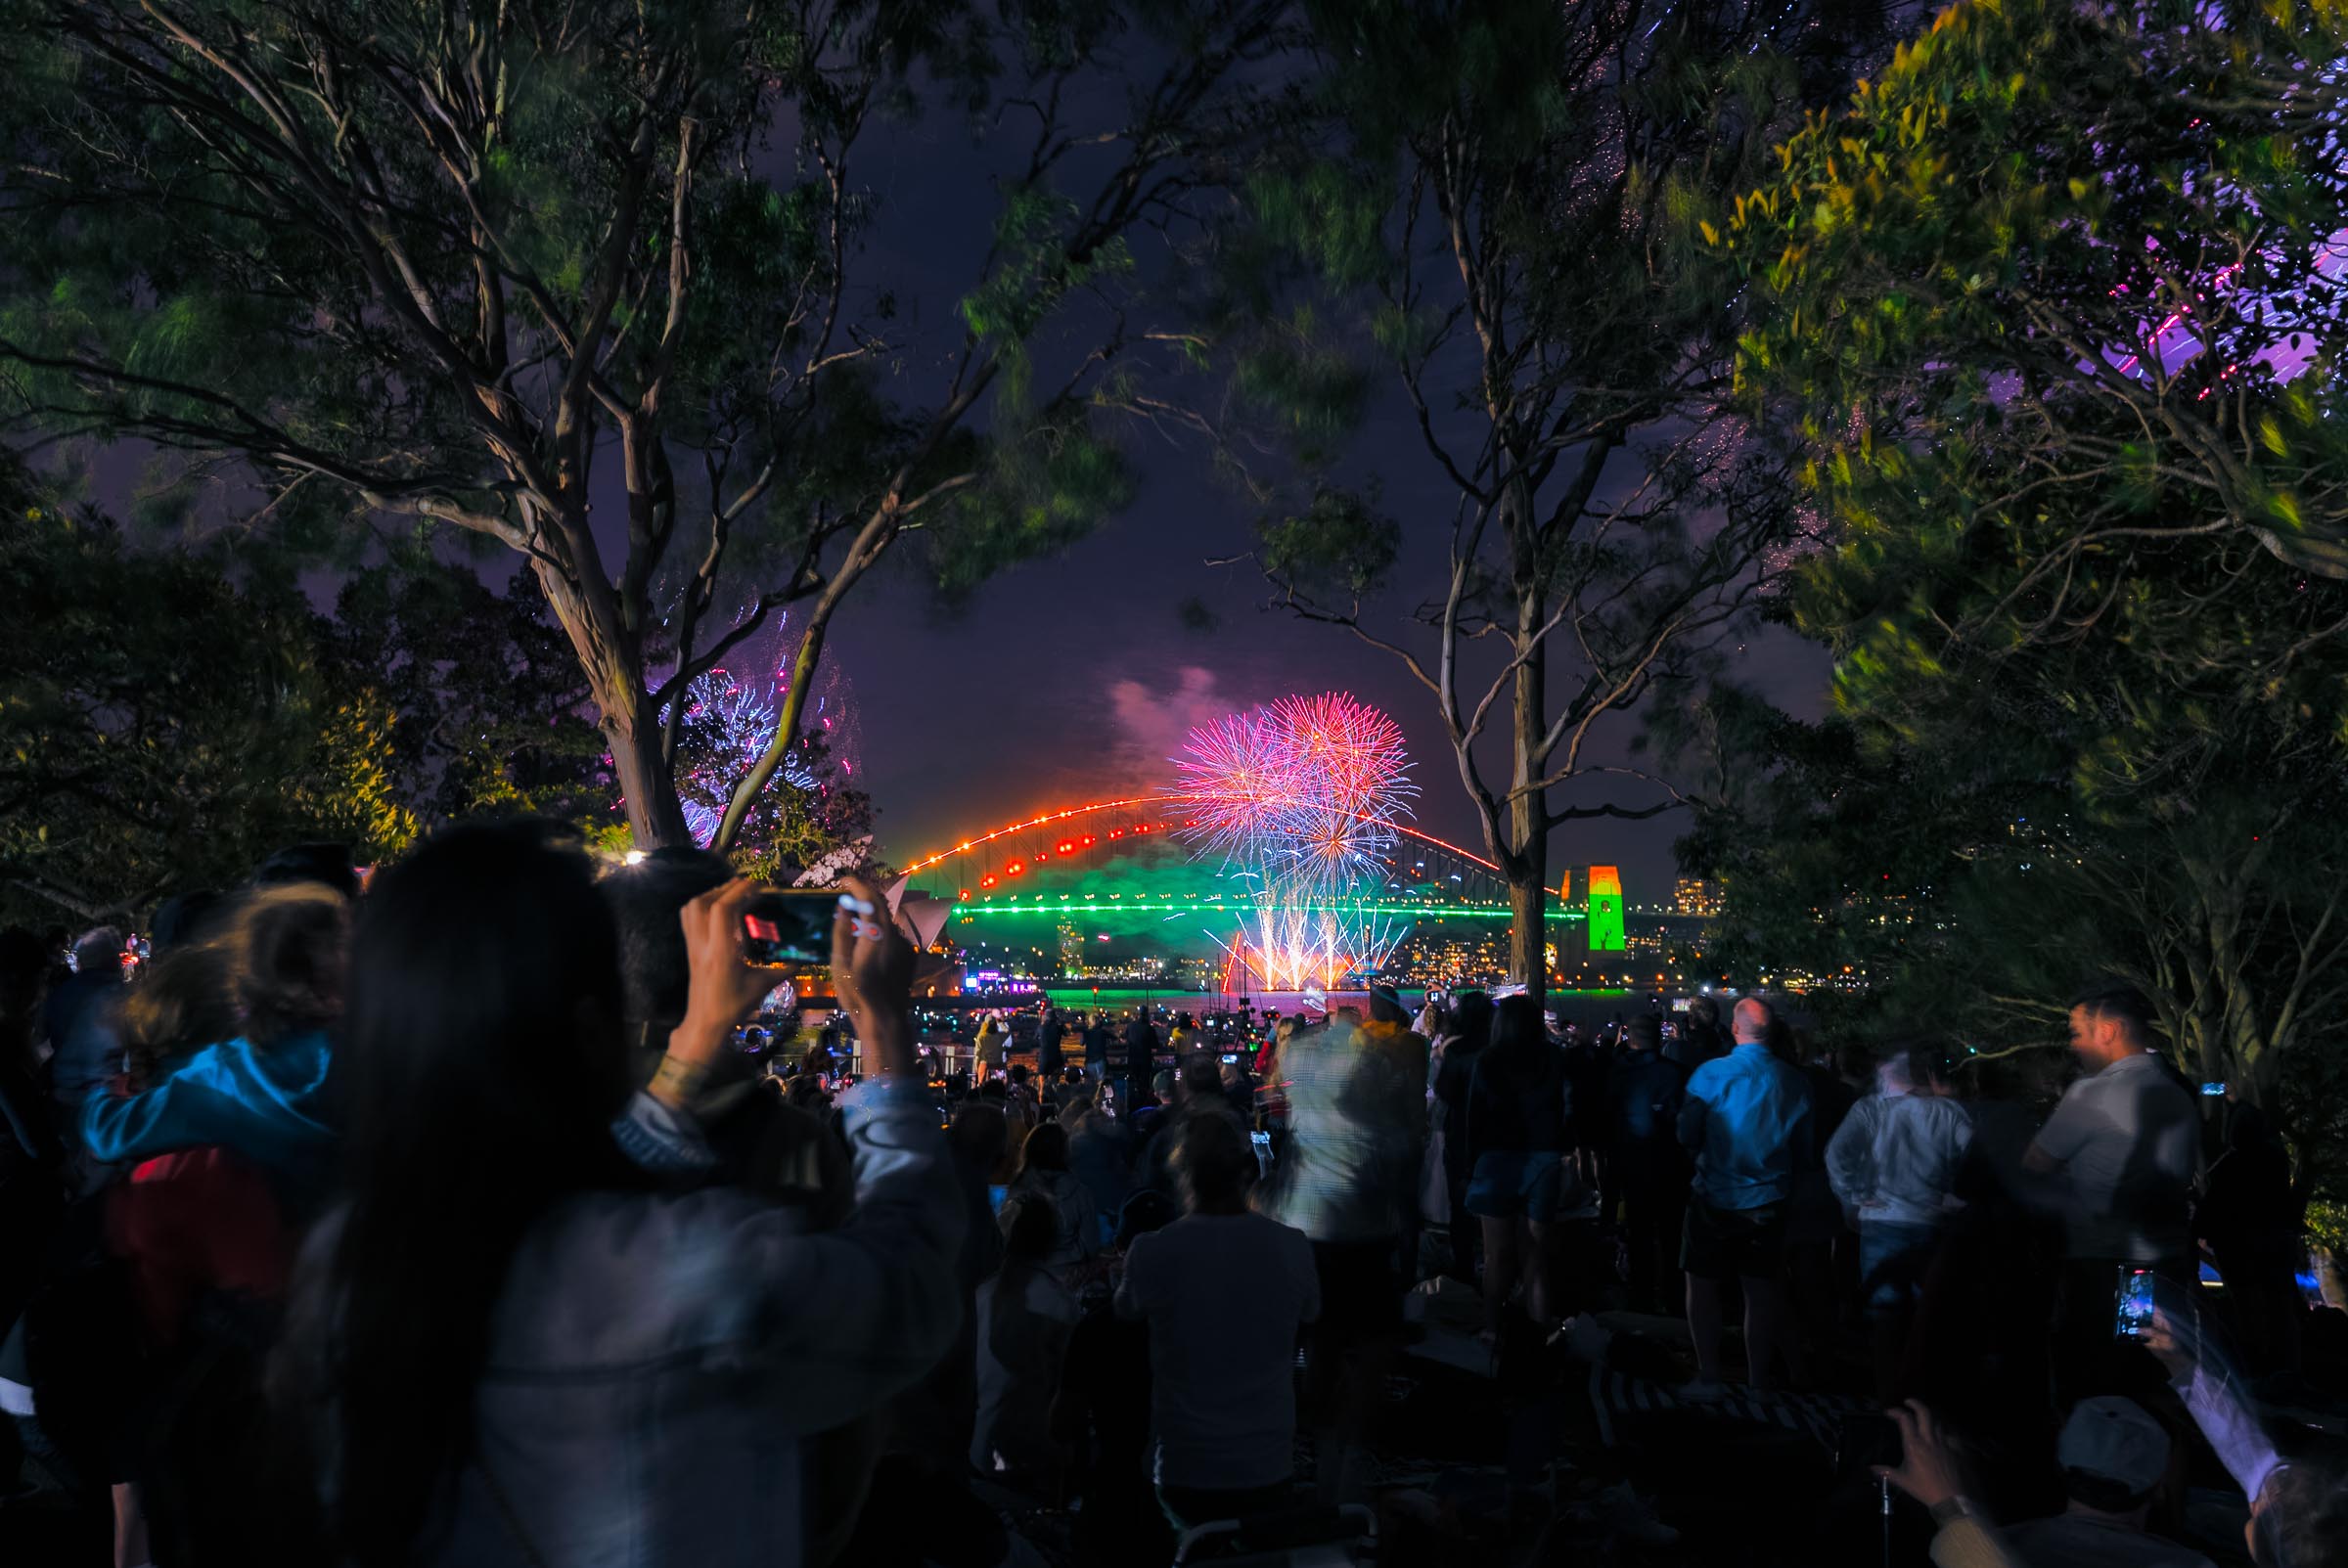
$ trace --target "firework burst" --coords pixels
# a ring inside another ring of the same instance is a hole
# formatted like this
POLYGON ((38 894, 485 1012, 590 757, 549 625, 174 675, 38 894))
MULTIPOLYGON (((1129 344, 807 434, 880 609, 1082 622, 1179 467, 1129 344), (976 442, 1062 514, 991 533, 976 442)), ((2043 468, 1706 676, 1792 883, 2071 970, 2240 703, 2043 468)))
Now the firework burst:
POLYGON ((1241 939, 1275 991, 1336 984, 1346 973, 1380 963, 1403 933, 1358 907, 1381 888, 1383 870, 1416 788, 1410 782, 1401 730, 1385 714, 1343 694, 1292 697, 1194 731, 1178 766, 1176 795, 1185 812, 1184 837, 1197 854, 1221 858, 1227 874, 1243 884, 1256 913, 1241 939))
POLYGON ((760 758, 777 731, 778 713, 771 696, 740 682, 720 667, 692 681, 685 694, 684 725, 693 742, 684 749, 677 780, 681 806, 696 843, 705 846, 712 840, 731 797, 735 782, 760 758))

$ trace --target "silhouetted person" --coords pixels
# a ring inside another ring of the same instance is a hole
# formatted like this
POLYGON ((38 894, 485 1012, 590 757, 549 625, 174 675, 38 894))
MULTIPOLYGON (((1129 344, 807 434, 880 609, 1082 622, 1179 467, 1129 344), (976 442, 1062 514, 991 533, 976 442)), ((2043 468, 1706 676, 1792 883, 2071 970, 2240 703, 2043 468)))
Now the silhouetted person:
POLYGON ((1069 1030, 1057 1008, 1045 1011, 1038 1028, 1036 1071, 1047 1084, 1057 1082, 1061 1076, 1064 1065, 1064 1041, 1069 1030))
POLYGON ((1444 1174, 1451 1218, 1449 1228, 1453 1277, 1472 1286, 1477 1283, 1476 1256, 1481 1232, 1466 1202, 1471 1168, 1468 1130, 1468 1101, 1477 1056, 1488 1042, 1494 1007, 1487 993, 1470 991, 1456 995, 1449 1016, 1449 1030, 1435 1043, 1432 1089, 1437 1104, 1437 1129, 1442 1139, 1444 1174))
POLYGON ((1122 1032, 1114 1064, 1120 1082, 1117 1098, 1119 1106, 1128 1113, 1142 1102, 1155 1070, 1155 1056, 1161 1041, 1145 1010, 1136 1014, 1122 1032))
POLYGON ((1615 1065, 1607 1089, 1611 1139, 1610 1165, 1621 1198, 1629 1303, 1633 1311, 1677 1310, 1686 1297, 1677 1261, 1693 1167, 1679 1140, 1678 1123, 1689 1073, 1664 1053, 1659 1021, 1648 1016, 1631 1019, 1627 1027, 1628 1052, 1615 1065))
POLYGON ((2294 1191, 2288 1155, 2260 1107, 2229 1096, 2226 1105, 2227 1139, 2224 1150, 2210 1166, 2194 1216, 2195 1234, 2207 1243, 2225 1286, 2225 1301, 2246 1370, 2255 1375, 2299 1370, 2305 1304, 2296 1281, 2301 1247, 2302 1204, 2294 1191))
POLYGON ((1699 995, 1692 1001, 1678 1027, 1675 1037, 1663 1050, 1664 1055, 1688 1073, 1726 1052, 1728 1045, 1720 1029, 1718 1003, 1710 995, 1699 995))
POLYGON ((1470 1176, 1465 1203, 1482 1232, 1486 1330, 1497 1348, 1519 1277, 1523 1285, 1523 1313, 1539 1325, 1553 1315, 1551 1269, 1554 1231, 1569 1138, 1569 1094, 1564 1055, 1549 1043, 1539 1010, 1528 997, 1505 998, 1495 1006, 1489 1042, 1475 1059, 1468 1100, 1467 1131, 1470 1176))

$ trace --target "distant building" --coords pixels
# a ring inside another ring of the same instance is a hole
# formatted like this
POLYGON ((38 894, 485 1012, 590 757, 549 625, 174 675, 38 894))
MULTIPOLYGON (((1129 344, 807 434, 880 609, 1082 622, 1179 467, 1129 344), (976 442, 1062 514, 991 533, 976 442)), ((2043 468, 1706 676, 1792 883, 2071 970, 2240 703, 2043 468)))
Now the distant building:
POLYGON ((1722 905, 1721 894, 1717 883, 1705 878, 1682 876, 1676 881, 1674 913, 1683 916, 1710 918, 1719 915, 1722 905))
POLYGON ((1586 886, 1586 944, 1592 954, 1625 952, 1627 945, 1624 918, 1623 893, 1617 867, 1594 866, 1589 869, 1586 886))

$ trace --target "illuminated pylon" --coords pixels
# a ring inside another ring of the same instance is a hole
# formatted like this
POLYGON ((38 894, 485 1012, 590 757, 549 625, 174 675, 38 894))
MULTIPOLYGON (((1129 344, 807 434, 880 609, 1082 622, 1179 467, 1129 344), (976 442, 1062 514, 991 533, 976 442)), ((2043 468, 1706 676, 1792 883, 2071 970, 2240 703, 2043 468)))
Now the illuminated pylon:
MULTIPOLYGON (((1586 926, 1587 946, 1590 952, 1624 952, 1627 947, 1622 890, 1617 868, 1610 866, 1594 866, 1589 869, 1586 892, 1586 926)), ((1569 886, 1564 895, 1570 899, 1569 886)))

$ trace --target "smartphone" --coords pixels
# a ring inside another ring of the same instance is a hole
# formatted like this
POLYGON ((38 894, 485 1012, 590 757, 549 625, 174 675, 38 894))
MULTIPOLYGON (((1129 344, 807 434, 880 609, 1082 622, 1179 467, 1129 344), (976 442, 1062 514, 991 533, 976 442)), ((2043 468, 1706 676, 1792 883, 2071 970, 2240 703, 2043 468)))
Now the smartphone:
POLYGON ((1874 1411, 1846 1414, 1838 1425, 1834 1454, 1838 1474, 1853 1474, 1877 1465, 1896 1468, 1903 1460, 1903 1448, 1898 1429, 1888 1416, 1874 1411))
POLYGON ((2140 1338, 2155 1312, 2153 1271, 2123 1264, 2118 1267, 2115 1320, 2115 1336, 2121 1338, 2140 1338))
POLYGON ((1240 1057, 1235 1053, 1223 1053, 1220 1060, 1224 1064, 1236 1064, 1240 1057))
POLYGON ((744 909, 745 962, 757 967, 793 967, 830 963, 833 922, 839 906, 837 893, 828 890, 768 890, 757 893, 744 909))
POLYGON ((2222 1097, 2226 1094, 2228 1085, 2221 1082, 2210 1082, 2201 1084, 2199 1093, 2203 1096, 2215 1098, 2222 1097))

